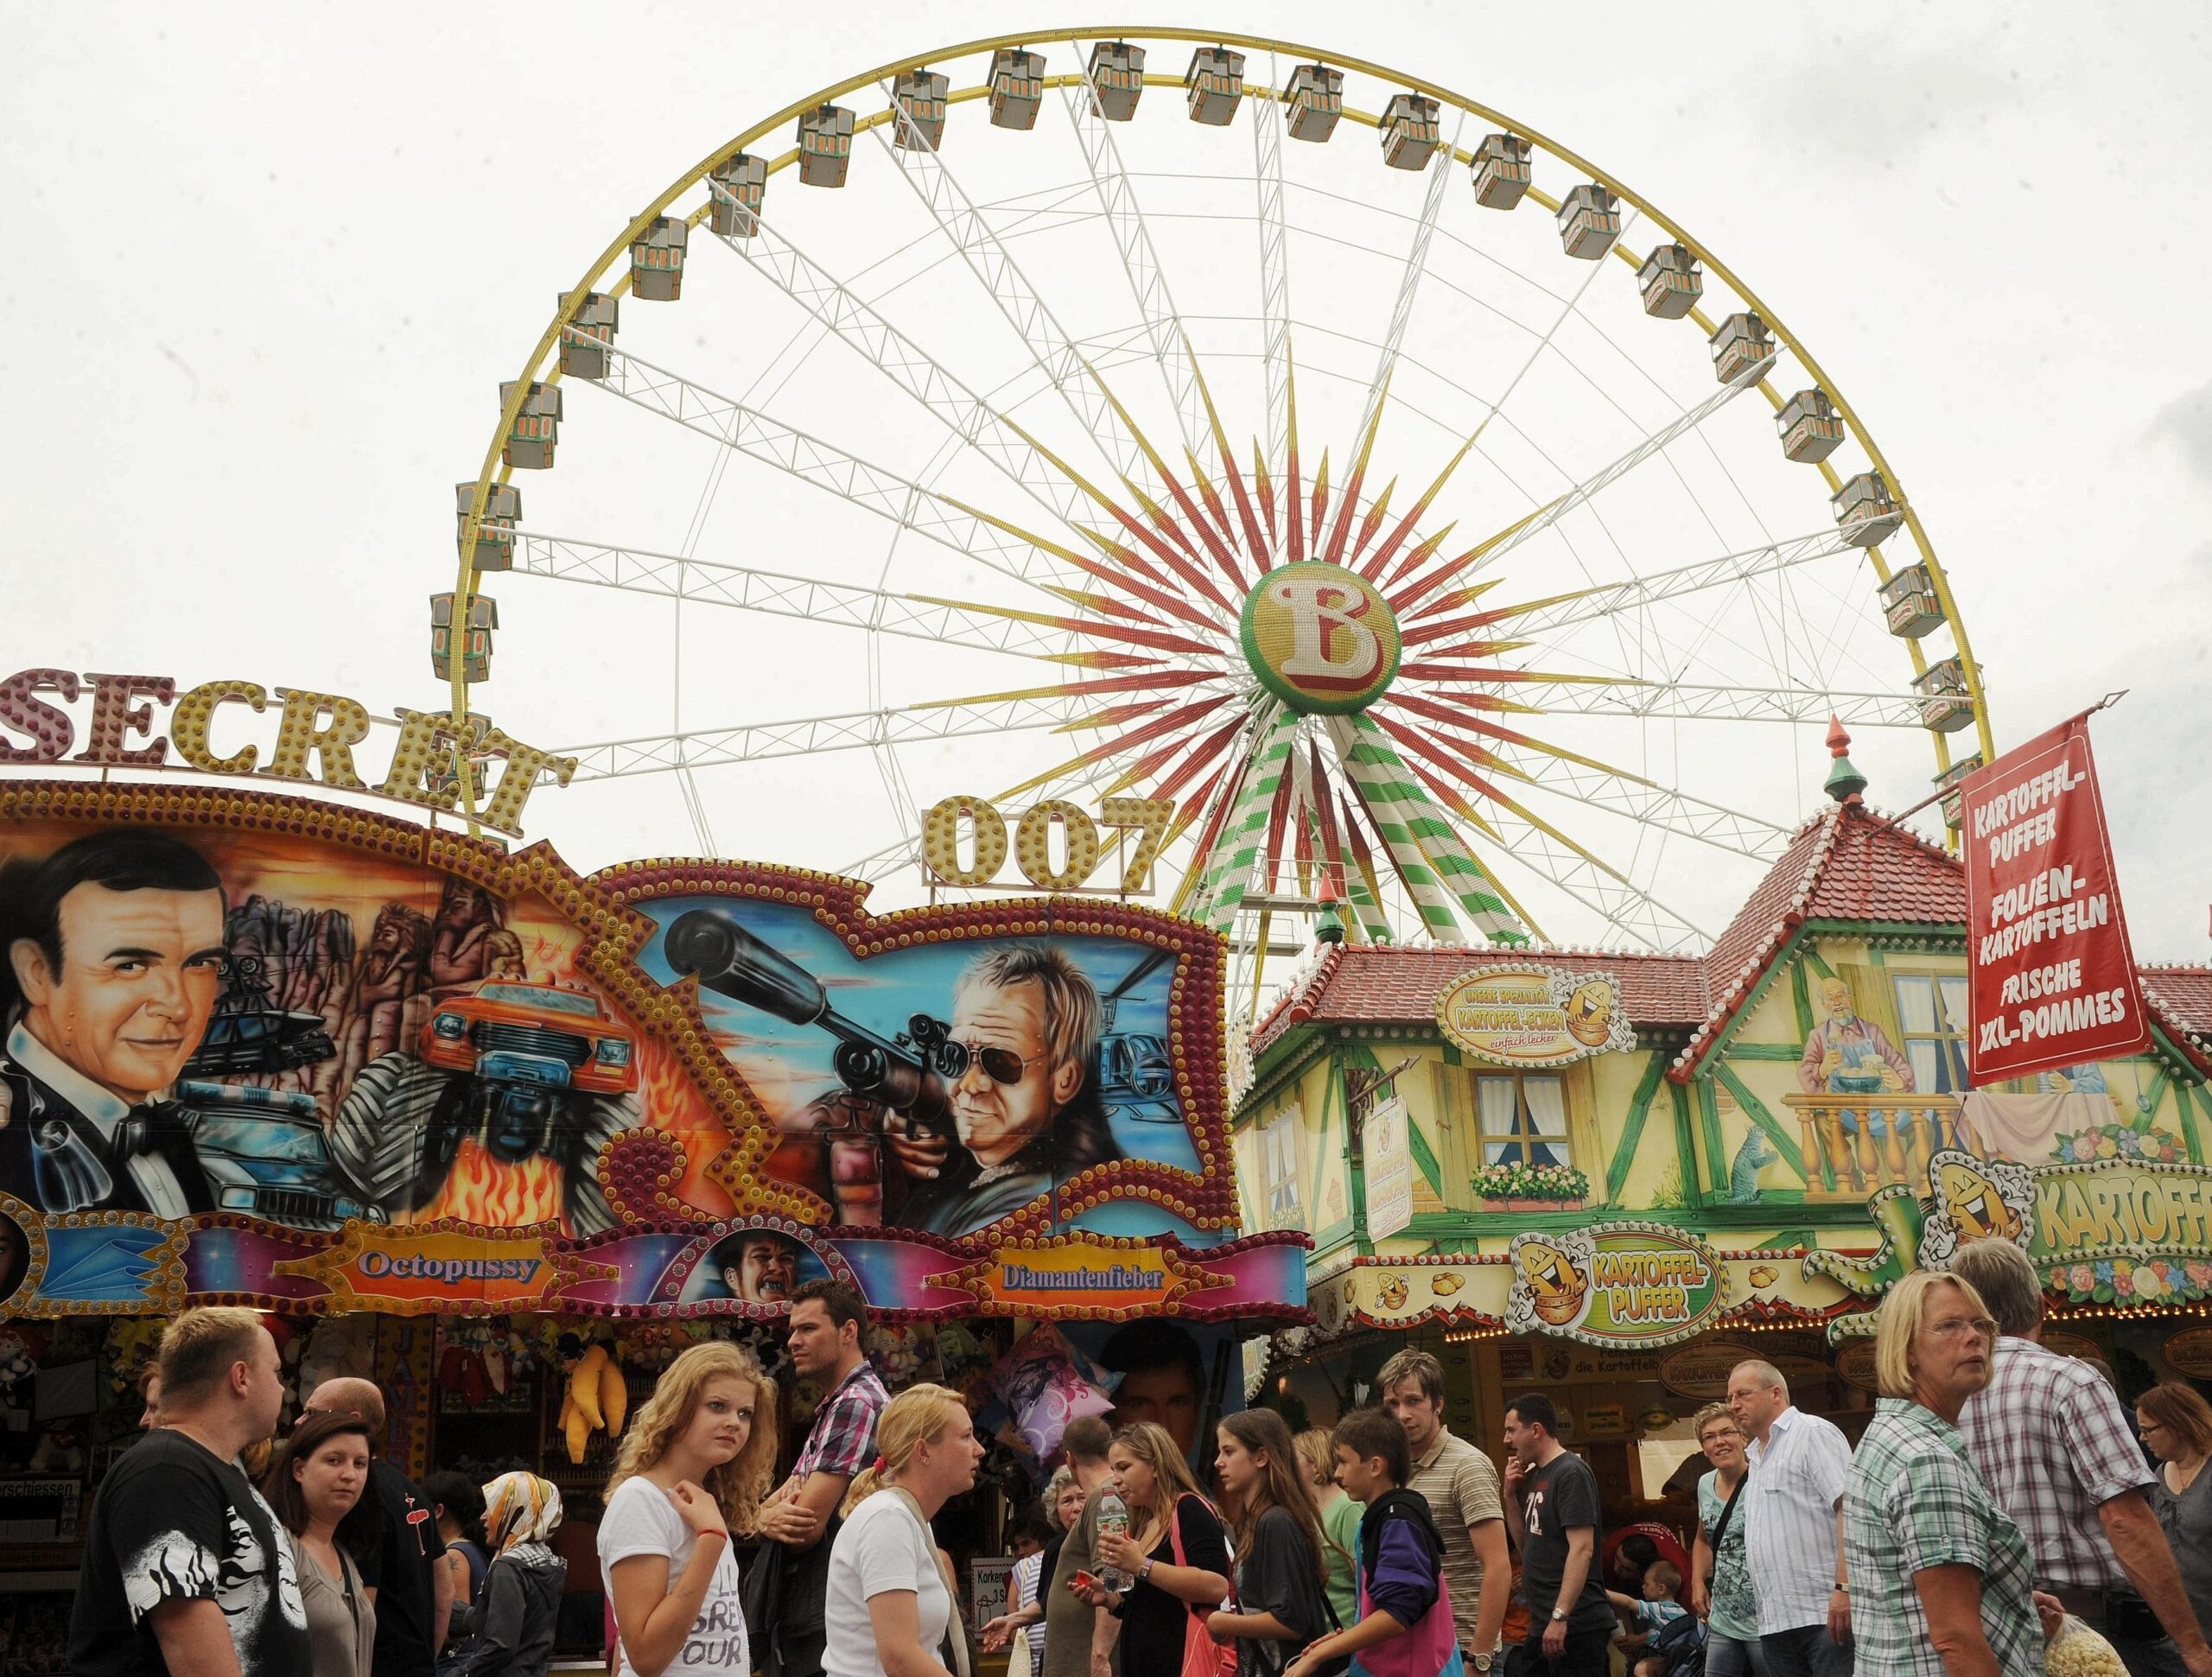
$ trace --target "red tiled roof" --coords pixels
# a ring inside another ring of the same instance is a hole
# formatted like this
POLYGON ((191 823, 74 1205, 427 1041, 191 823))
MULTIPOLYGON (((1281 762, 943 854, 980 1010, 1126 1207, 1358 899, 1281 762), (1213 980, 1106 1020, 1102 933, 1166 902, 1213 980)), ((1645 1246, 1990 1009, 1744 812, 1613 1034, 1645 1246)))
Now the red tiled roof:
POLYGON ((1255 1032, 1251 1050, 1256 1056, 1289 1030, 1307 1021, 1414 1023, 1433 1020, 1437 997, 1454 978, 1479 968, 1529 962, 1573 970, 1609 970, 1619 979, 1627 1016, 1638 1025, 1683 1026, 1697 1023, 1707 1013, 1702 962, 1694 956, 1581 950, 1518 951, 1490 946, 1421 947, 1341 944, 1332 949, 1270 1012, 1255 1032))
MULTIPOLYGON (((1743 1004, 1791 931, 1808 920, 1898 923, 1963 933, 1967 911, 1963 867, 1960 861, 1862 804, 1833 805, 1805 823, 1705 957, 1636 952, 1341 944, 1332 949, 1271 1010, 1253 1034, 1255 1057, 1297 1026, 1312 1021, 1415 1024, 1433 1020, 1435 999, 1453 979, 1478 968, 1527 960, 1577 970, 1611 969, 1621 981, 1626 1013, 1638 1025, 1696 1027, 1669 1074, 1685 1082, 1743 1004)), ((2145 998, 2161 1027, 2203 1069, 2212 1071, 2212 967, 2153 966, 2139 969, 2145 998)))
POLYGON ((1967 915, 1963 867, 1957 859, 1859 802, 1833 805, 1803 826, 1715 944, 1706 962, 1713 1009, 1676 1060, 1669 1075, 1685 1081, 1750 994, 1787 937, 1806 920, 1881 921, 1961 930, 1967 915))
POLYGON ((2175 965, 2153 965, 2138 969, 2146 1000, 2170 1037, 2204 1069, 2212 1069, 2212 968, 2175 965))

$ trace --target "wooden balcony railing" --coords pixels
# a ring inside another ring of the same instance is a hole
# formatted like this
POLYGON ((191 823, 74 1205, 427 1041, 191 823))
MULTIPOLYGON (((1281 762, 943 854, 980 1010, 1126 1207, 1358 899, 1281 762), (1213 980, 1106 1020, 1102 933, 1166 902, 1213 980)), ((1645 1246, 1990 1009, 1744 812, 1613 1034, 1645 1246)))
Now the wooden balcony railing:
POLYGON ((1958 1145, 1956 1128, 1960 1102, 1955 1095, 1897 1091, 1865 1094, 1786 1094, 1783 1103, 1796 1112, 1801 1128, 1808 1201, 1861 1199, 1880 1186, 1900 1183, 1924 1191, 1929 1159, 1936 1151, 1958 1145))

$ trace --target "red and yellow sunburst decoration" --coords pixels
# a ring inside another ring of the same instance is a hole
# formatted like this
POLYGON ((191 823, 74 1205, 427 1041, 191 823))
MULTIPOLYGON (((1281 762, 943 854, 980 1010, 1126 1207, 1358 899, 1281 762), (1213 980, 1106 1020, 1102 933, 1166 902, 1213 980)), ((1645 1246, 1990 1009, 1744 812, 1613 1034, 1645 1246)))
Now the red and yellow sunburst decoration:
POLYGON ((1217 482, 1188 451, 1179 476, 1113 403, 1166 491, 1165 503, 1123 480, 1130 507, 1053 460, 1103 511, 1098 528, 1079 527, 1097 551, 1081 553, 983 512, 976 515, 1074 567, 1097 586, 1056 588, 1074 609, 1060 615, 930 597, 934 603, 1066 631, 1082 647, 1037 656, 1091 673, 1050 685, 947 702, 968 705, 1014 698, 1106 702, 1060 731, 1099 731, 1099 743, 1000 794, 1004 800, 1073 775, 1119 772, 1104 790, 1177 800, 1173 839, 1195 831, 1195 849, 1173 905, 1226 931, 1249 897, 1271 898, 1287 863, 1303 895, 1351 909, 1346 934, 1356 940, 1389 940, 1383 881, 1388 868, 1433 941, 1523 943, 1544 935, 1471 847, 1505 842, 1478 803, 1508 814, 1616 878, 1616 871, 1520 802, 1502 783, 1534 778, 1497 750, 1513 746, 1619 774, 1585 756, 1546 744, 1500 719, 1541 713, 1509 696, 1517 683, 1609 683, 1621 678, 1510 668, 1512 620, 1556 599, 1485 608, 1481 599, 1501 579, 1479 576, 1485 556, 1549 510, 1545 508, 1464 550, 1446 552, 1452 526, 1419 537, 1421 521, 1478 440, 1471 435, 1402 517, 1391 518, 1395 480, 1362 503, 1383 404, 1377 391, 1342 489, 1332 490, 1326 452, 1308 483, 1300 467, 1294 381, 1281 480, 1255 441, 1248 478, 1200 384, 1221 465, 1217 482))

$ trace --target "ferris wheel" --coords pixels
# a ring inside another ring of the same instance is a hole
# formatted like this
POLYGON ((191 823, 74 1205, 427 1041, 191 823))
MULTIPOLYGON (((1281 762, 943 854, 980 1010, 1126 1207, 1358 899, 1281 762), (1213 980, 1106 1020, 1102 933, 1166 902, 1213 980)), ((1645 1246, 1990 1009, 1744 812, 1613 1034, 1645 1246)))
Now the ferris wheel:
POLYGON ((459 575, 433 602, 433 664, 461 717, 496 706, 579 742, 562 817, 632 835, 658 811, 691 823, 700 850, 801 861, 876 881, 877 906, 1010 886, 1144 894, 1230 932, 1255 1000, 1268 950, 1301 948, 1318 914, 1357 939, 1695 948, 1717 931, 1783 845, 1815 792, 1832 715, 1856 732, 1860 760, 1904 746, 1951 782, 1992 750, 1978 672, 1955 599, 1902 486, 1834 384, 1767 305, 1663 211, 1560 143, 1427 79, 1303 45, 1194 29, 976 41, 843 78, 747 130, 677 176, 566 292, 503 399, 482 472, 457 490, 459 575))

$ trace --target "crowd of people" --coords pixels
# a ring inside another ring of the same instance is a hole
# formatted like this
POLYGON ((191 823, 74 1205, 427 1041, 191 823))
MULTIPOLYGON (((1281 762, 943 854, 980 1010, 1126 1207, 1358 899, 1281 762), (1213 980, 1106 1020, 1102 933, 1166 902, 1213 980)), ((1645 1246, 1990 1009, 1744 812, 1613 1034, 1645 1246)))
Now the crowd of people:
MULTIPOLYGON (((1205 1459, 1173 1381, 1140 1380, 1114 1415, 1071 1420, 1037 1516, 1016 1520, 1009 1610, 970 1633, 933 1518, 974 1484, 986 1449, 958 1393, 924 1383, 890 1396, 865 1356, 866 1306, 829 1280, 794 1289, 788 1328, 793 1369, 826 1394, 780 1483, 775 1386, 750 1350, 709 1340, 676 1357, 620 1440, 596 1534, 610 1677, 714 1673, 772 1677, 975 1677, 979 1655, 1007 1651, 1011 1677, 1604 1677, 1618 1652, 1637 1677, 2040 1677, 2050 1639, 2094 1628, 2133 1677, 2212 1677, 2212 1405, 2179 1383, 2145 1392, 2132 1426, 2107 1375, 2040 1346, 2041 1288, 2018 1248, 1990 1240, 1893 1286, 1879 1315, 1873 1358, 1882 1401, 1854 1450, 1832 1422, 1798 1410, 1773 1365, 1748 1360, 1693 1423, 1706 1460, 1690 1551, 1656 1528, 1605 1542, 1599 1485, 1543 1393, 1518 1395, 1504 1409, 1504 1467, 1444 1424, 1444 1370, 1426 1352, 1402 1350, 1380 1369, 1376 1402, 1300 1435, 1268 1408, 1223 1417, 1205 1459)), ((550 1660, 567 1567, 549 1542, 563 1517, 558 1489, 524 1471, 479 1485, 445 1472, 416 1487, 385 1456, 383 1393, 358 1378, 323 1382, 277 1439, 283 1391, 276 1346, 254 1312, 210 1307, 172 1322, 147 1385, 146 1437, 111 1469, 95 1498, 71 1630, 72 1670, 94 1677, 170 1672, 203 1677, 542 1677, 550 1660)))

